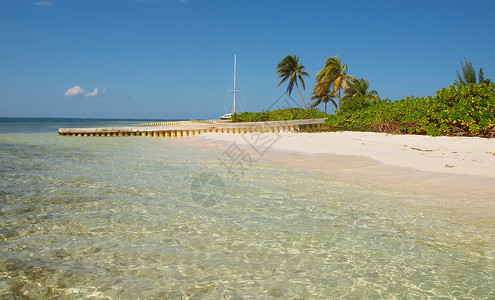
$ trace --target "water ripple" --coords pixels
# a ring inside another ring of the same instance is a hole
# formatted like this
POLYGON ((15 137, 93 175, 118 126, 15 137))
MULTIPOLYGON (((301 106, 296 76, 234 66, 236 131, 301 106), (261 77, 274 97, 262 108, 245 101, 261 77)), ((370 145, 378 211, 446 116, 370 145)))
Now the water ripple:
POLYGON ((53 135, 37 133, 20 137, 6 134, 0 136, 0 217, 0 294, 1 298, 58 297, 109 299, 162 298, 166 299, 269 298, 425 298, 430 297, 463 298, 495 297, 495 225, 493 220, 464 216, 462 212, 438 208, 425 208, 421 203, 435 200, 357 185, 311 174, 302 174, 256 161, 239 179, 231 178, 218 162, 219 151, 195 148, 178 140, 139 138, 62 138, 53 135), (191 184, 198 174, 206 173, 219 175, 225 185, 214 206, 205 206, 191 198, 191 184))

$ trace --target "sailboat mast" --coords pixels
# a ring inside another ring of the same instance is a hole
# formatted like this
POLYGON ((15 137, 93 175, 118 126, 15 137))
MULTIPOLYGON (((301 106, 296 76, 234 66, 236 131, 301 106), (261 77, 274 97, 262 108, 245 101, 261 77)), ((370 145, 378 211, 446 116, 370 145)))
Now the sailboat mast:
POLYGON ((233 98, 233 113, 237 112, 236 111, 236 53, 234 56, 234 81, 233 98))

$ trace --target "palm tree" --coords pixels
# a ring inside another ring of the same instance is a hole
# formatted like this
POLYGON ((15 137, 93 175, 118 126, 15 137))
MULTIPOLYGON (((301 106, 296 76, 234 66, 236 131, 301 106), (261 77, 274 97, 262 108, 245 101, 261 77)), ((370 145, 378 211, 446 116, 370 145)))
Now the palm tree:
POLYGON ((360 79, 354 79, 349 83, 349 87, 345 92, 345 96, 348 97, 363 97, 368 100, 371 101, 379 100, 380 98, 378 93, 376 90, 368 91, 369 87, 369 81, 362 78, 360 79))
POLYGON ((339 108, 341 104, 341 90, 344 89, 344 91, 348 88, 348 84, 350 80, 354 79, 354 77, 347 74, 348 68, 346 64, 342 64, 339 56, 334 56, 336 57, 331 57, 326 60, 324 68, 318 72, 317 77, 318 82, 315 87, 315 95, 319 97, 325 95, 331 88, 333 85, 333 93, 338 91, 339 103, 339 108))
POLYGON ((320 104, 323 103, 325 104, 325 114, 327 111, 327 103, 330 102, 334 105, 336 109, 338 108, 337 104, 334 99, 334 98, 338 97, 337 96, 335 92, 330 92, 329 90, 329 92, 325 94, 320 96, 314 95, 310 98, 316 101, 311 104, 311 108, 314 108, 320 104))
POLYGON ((302 98, 305 107, 308 108, 304 98, 298 84, 299 80, 304 90, 305 88, 305 83, 302 76, 307 76, 309 77, 308 73, 304 71, 305 67, 299 61, 299 56, 295 55, 287 55, 277 66, 277 73, 282 80, 280 82, 277 87, 287 80, 289 80, 287 90, 286 92, 290 95, 292 92, 294 84, 295 84, 302 98))

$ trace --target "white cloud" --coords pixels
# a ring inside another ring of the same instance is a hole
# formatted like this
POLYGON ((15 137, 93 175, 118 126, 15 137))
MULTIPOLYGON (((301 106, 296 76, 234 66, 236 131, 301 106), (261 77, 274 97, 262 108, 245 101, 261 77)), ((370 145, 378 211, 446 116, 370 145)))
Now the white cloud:
POLYGON ((64 94, 65 97, 74 97, 84 95, 86 92, 79 86, 77 85, 73 87, 66 90, 66 91, 64 94))
POLYGON ((85 94, 85 96, 92 97, 94 97, 98 95, 99 90, 100 89, 96 88, 91 92, 89 92, 85 94))
POLYGON ((49 7, 55 4, 54 2, 50 1, 36 1, 38 2, 34 2, 33 5, 48 7, 49 7))
POLYGON ((94 97, 102 95, 106 93, 106 88, 103 88, 100 93, 99 88, 94 88, 92 92, 87 92, 79 86, 77 85, 73 87, 66 90, 64 94, 65 97, 76 97, 81 96, 94 97))

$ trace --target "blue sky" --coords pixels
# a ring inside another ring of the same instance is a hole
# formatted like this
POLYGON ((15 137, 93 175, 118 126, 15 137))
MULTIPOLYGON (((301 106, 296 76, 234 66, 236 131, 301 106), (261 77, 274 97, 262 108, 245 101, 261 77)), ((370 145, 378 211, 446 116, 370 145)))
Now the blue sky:
MULTIPOLYGON (((297 54, 310 76, 306 81, 305 99, 310 97, 316 74, 323 66, 325 59, 337 55, 349 66, 349 74, 359 78, 366 78, 382 97, 397 100, 407 96, 428 96, 453 83, 464 57, 469 58, 476 69, 483 66, 486 78, 495 79, 495 41, 493 37, 495 1, 354 1, 170 0, 0 0, 0 116, 139 118, 215 118, 222 114, 232 74, 233 54, 237 53, 242 95, 249 111, 265 110, 285 91, 285 87, 277 87, 276 65, 287 54, 297 54)), ((292 98, 301 101, 296 90, 292 98)))

